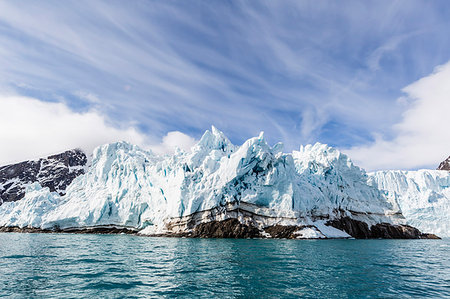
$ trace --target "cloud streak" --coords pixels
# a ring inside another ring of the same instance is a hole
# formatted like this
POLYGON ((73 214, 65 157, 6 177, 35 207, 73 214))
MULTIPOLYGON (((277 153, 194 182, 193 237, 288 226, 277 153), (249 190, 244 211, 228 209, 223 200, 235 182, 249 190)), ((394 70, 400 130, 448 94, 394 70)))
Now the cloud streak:
POLYGON ((343 148, 373 142, 373 132, 386 136, 393 135, 392 127, 402 115, 406 107, 394 104, 403 87, 431 72, 434 67, 449 60, 450 37, 447 32, 450 22, 445 13, 450 6, 444 2, 425 6, 421 2, 407 1, 361 3, 356 1, 344 6, 331 1, 238 2, 170 1, 137 1, 130 3, 119 1, 47 1, 43 3, 2 1, 0 7, 0 88, 13 94, 35 98, 42 101, 62 103, 77 114, 96 110, 112 128, 132 127, 140 134, 151 140, 161 140, 170 131, 181 131, 197 139, 212 124, 223 130, 233 142, 239 143, 263 130, 270 143, 284 141, 286 150, 292 150, 305 143, 319 141, 343 148))

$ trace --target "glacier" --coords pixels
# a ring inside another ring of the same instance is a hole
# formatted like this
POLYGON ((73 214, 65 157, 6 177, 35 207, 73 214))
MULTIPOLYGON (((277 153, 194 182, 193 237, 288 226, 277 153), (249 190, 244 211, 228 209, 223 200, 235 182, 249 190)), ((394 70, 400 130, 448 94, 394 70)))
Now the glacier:
POLYGON ((173 155, 158 155, 126 142, 119 142, 103 145, 94 150, 87 171, 73 180, 62 195, 34 183, 28 186, 24 198, 16 202, 7 202, 0 206, 0 227, 31 227, 50 230, 102 226, 115 226, 134 229, 142 234, 175 234, 191 231, 200 224, 238 218, 239 225, 255 227, 266 237, 265 227, 292 227, 292 234, 302 238, 332 238, 351 237, 344 230, 331 226, 329 220, 349 219, 370 227, 381 224, 406 225, 398 197, 377 187, 383 183, 354 164, 349 157, 334 148, 318 143, 301 147, 299 151, 284 154, 280 142, 272 147, 265 141, 263 133, 246 141, 240 146, 235 145, 220 131, 213 126, 188 153, 177 149, 173 155))
POLYGON ((450 237, 450 172, 445 170, 431 170, 424 169, 415 171, 381 171, 369 173, 369 183, 385 192, 386 197, 392 202, 397 202, 403 214, 407 220, 407 223, 423 231, 430 232, 442 237, 450 237))

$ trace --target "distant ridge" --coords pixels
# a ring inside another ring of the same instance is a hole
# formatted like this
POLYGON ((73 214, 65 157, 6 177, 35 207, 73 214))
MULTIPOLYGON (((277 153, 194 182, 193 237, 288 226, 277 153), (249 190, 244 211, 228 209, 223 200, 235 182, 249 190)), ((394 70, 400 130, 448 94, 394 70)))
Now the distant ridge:
POLYGON ((74 149, 36 160, 30 160, 14 164, 4 166, 0 166, 0 205, 5 202, 16 201, 22 199, 25 195, 25 190, 28 185, 37 182, 44 187, 48 187, 51 192, 57 192, 61 195, 65 194, 66 187, 79 175, 84 174, 87 161, 86 153, 78 149, 74 149))
POLYGON ((440 164, 437 169, 438 170, 449 170, 450 172, 450 155, 447 159, 440 163, 440 164))

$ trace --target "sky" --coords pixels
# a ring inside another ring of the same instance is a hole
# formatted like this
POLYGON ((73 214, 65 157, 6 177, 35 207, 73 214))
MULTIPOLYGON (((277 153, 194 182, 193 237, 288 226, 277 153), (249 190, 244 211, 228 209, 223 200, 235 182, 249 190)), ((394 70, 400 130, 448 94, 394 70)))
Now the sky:
POLYGON ((0 165, 43 156, 76 147, 91 151, 96 145, 125 139, 161 154, 172 151, 177 147, 188 150, 212 124, 225 133, 233 143, 240 144, 263 131, 269 144, 283 142, 285 153, 309 143, 322 142, 338 148, 367 170, 435 168, 450 152, 450 1, 199 1, 7 1, 0 1, 0 165))

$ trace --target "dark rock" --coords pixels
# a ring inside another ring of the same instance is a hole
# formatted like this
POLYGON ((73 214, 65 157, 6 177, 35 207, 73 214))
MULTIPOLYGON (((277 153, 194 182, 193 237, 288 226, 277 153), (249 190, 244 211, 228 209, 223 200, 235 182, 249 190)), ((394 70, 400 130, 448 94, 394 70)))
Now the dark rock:
POLYGON ((367 224, 361 221, 356 220, 349 217, 342 217, 342 218, 330 220, 326 224, 346 232, 353 237, 357 239, 372 239, 376 238, 389 239, 441 239, 435 235, 431 234, 422 233, 417 229, 408 225, 395 225, 387 223, 381 223, 373 225, 369 228, 367 224))
POLYGON ((45 230, 38 228, 30 228, 26 227, 22 228, 14 226, 12 227, 0 227, 0 232, 3 233, 11 233, 9 232, 18 233, 51 233, 54 231, 49 230, 45 230))
POLYGON ((237 218, 233 218, 220 221, 213 221, 205 223, 201 223, 196 226, 193 231, 191 235, 186 235, 190 237, 213 238, 256 238, 261 237, 260 232, 256 227, 251 226, 241 223, 237 218))
POLYGON ((413 227, 406 225, 393 225, 385 223, 380 223, 371 227, 371 233, 370 238, 397 239, 419 239, 422 234, 419 230, 413 227))
POLYGON ((331 220, 326 223, 327 225, 332 226, 340 230, 344 231, 353 237, 359 239, 365 239, 370 238, 370 231, 368 226, 366 222, 358 221, 348 217, 342 217, 344 218, 335 219, 331 220))
POLYGON ((137 234, 137 230, 132 228, 124 227, 109 226, 87 227, 82 228, 52 229, 46 229, 27 227, 19 228, 21 227, 12 226, 14 227, 0 227, 0 232, 5 232, 28 233, 64 233, 87 234, 137 234))
POLYGON ((15 164, 0 167, 0 205, 4 202, 16 201, 22 199, 25 194, 25 185, 36 182, 40 183, 44 187, 48 187, 51 192, 57 192, 61 195, 63 195, 67 186, 78 176, 84 173, 84 167, 87 162, 87 156, 80 150, 77 149, 33 161, 27 161, 15 164))
POLYGON ((428 233, 422 233, 421 239, 441 239, 441 238, 434 234, 428 233))
POLYGON ((450 155, 447 159, 440 163, 440 164, 437 169, 438 170, 446 170, 450 171, 450 155))
POLYGON ((98 226, 96 227, 72 228, 64 229, 62 230, 58 230, 58 232, 68 233, 87 234, 136 234, 138 230, 133 228, 122 227, 110 226, 98 226))
POLYGON ((300 230, 306 227, 307 226, 288 226, 278 225, 275 225, 264 228, 265 232, 271 235, 272 238, 279 238, 294 239, 298 236, 293 233, 300 230))

